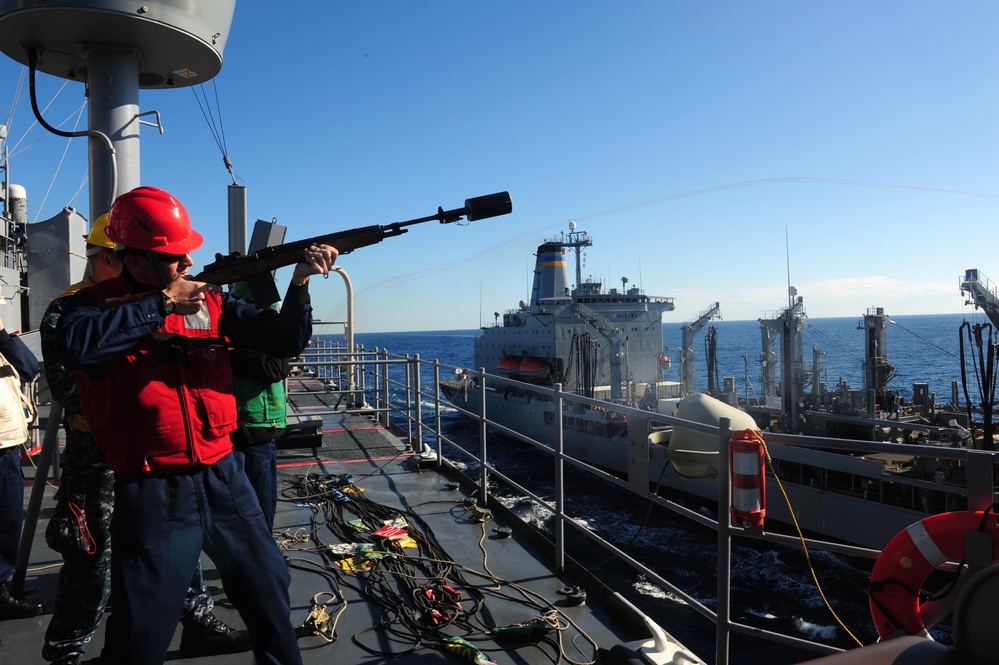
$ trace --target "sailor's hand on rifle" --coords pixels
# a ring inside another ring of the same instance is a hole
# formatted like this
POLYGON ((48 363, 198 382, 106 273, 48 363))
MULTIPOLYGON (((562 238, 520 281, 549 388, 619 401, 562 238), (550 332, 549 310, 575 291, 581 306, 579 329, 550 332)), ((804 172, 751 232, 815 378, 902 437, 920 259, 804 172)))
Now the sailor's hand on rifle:
POLYGON ((206 297, 205 294, 210 291, 221 292, 221 288, 216 285, 198 281, 188 278, 179 278, 170 283, 162 292, 166 300, 163 308, 167 314, 172 313, 184 316, 198 313, 206 297))
POLYGON ((296 264, 291 282, 297 286, 301 286, 307 283, 310 276, 317 274, 327 275, 332 268, 338 253, 336 249, 324 244, 319 246, 313 245, 303 251, 303 261, 296 264))

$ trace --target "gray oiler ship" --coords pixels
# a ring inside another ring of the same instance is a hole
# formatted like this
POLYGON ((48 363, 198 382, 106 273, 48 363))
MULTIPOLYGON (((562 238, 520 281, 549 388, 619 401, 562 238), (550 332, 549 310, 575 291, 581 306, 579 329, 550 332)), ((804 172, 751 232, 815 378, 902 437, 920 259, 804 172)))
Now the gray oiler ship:
POLYGON ((805 315, 801 297, 792 290, 788 307, 759 321, 762 333, 761 374, 762 394, 753 401, 737 396, 731 377, 707 393, 693 393, 693 334, 721 312, 717 302, 684 327, 680 351, 680 383, 662 379, 670 361, 663 340, 662 314, 674 310, 673 298, 648 296, 622 279, 621 290, 582 278, 582 250, 592 245, 591 237, 571 225, 569 232, 538 246, 531 299, 484 328, 474 347, 476 371, 457 370, 454 380, 442 381, 441 390, 453 404, 474 420, 484 412, 496 431, 510 438, 525 437, 551 445, 560 435, 565 455, 665 491, 676 490, 713 503, 717 496, 717 442, 685 427, 674 427, 653 417, 657 414, 710 425, 729 417, 733 429, 750 428, 815 436, 898 443, 897 452, 870 454, 770 445, 773 469, 767 480, 767 495, 790 500, 772 502, 769 516, 787 525, 797 523, 808 533, 878 549, 908 525, 932 514, 967 508, 967 481, 964 465, 913 453, 907 444, 947 447, 981 446, 968 427, 968 416, 951 404, 941 409, 932 399, 926 384, 914 385, 915 399, 904 405, 886 385, 893 368, 887 360, 887 315, 877 307, 865 314, 865 387, 857 390, 843 383, 828 390, 819 380, 818 349, 812 365, 802 362, 802 329, 805 315), (584 398, 564 408, 557 437, 555 408, 557 392, 584 398), (568 256, 575 258, 575 284, 568 284, 568 256), (645 412, 637 423, 634 410, 645 412))

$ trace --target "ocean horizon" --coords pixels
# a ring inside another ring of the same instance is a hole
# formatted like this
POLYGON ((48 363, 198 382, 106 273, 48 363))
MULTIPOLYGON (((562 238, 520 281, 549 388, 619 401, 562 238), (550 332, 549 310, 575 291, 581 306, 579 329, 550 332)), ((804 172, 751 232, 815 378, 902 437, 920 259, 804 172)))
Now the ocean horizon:
MULTIPOLYGON (((913 383, 926 383, 939 400, 949 401, 956 389, 963 401, 961 346, 962 324, 987 322, 983 314, 976 312, 973 317, 966 314, 930 314, 889 316, 886 356, 897 372, 888 387, 905 399, 911 399, 913 383)), ((864 345, 863 316, 850 317, 806 318, 803 324, 803 361, 810 369, 817 354, 820 365, 820 379, 830 389, 842 381, 857 389, 864 386, 864 345)), ((704 343, 708 326, 716 329, 717 377, 733 377, 740 396, 760 389, 760 362, 762 342, 758 320, 711 320, 699 331, 693 342, 696 390, 705 390, 708 382, 704 343)), ((418 355, 425 360, 437 360, 446 365, 469 368, 474 364, 474 339, 482 334, 480 328, 368 333, 355 333, 355 342, 369 349, 385 349, 396 355, 418 355)), ((684 322, 668 322, 664 322, 664 352, 674 360, 664 379, 679 381, 678 354, 684 322)), ((966 359, 966 375, 975 376, 966 359)), ((325 334, 342 339, 342 334, 325 334)))

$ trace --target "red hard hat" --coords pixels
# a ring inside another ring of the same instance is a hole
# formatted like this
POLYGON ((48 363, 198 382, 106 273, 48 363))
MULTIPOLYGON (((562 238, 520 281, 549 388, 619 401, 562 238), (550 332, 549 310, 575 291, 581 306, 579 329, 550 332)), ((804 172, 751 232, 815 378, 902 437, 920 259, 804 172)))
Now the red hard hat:
POLYGON ((108 237, 116 243, 130 248, 155 251, 167 254, 186 254, 200 247, 203 242, 203 236, 192 229, 190 219, 184 206, 172 195, 155 187, 141 186, 119 196, 112 205, 106 230, 108 237))

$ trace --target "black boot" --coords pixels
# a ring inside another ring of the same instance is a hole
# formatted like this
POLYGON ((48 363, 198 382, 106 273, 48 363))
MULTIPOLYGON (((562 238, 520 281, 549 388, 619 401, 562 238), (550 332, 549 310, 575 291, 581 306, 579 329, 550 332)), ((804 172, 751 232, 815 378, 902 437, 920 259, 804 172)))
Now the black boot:
POLYGON ((34 617, 42 614, 45 608, 40 604, 32 604, 16 598, 11 594, 8 582, 3 582, 0 586, 0 620, 15 619, 34 617))
POLYGON ((186 658, 232 653, 243 652, 252 648, 248 630, 235 630, 224 623, 213 614, 209 612, 196 622, 183 622, 183 627, 180 648, 181 654, 186 658))

